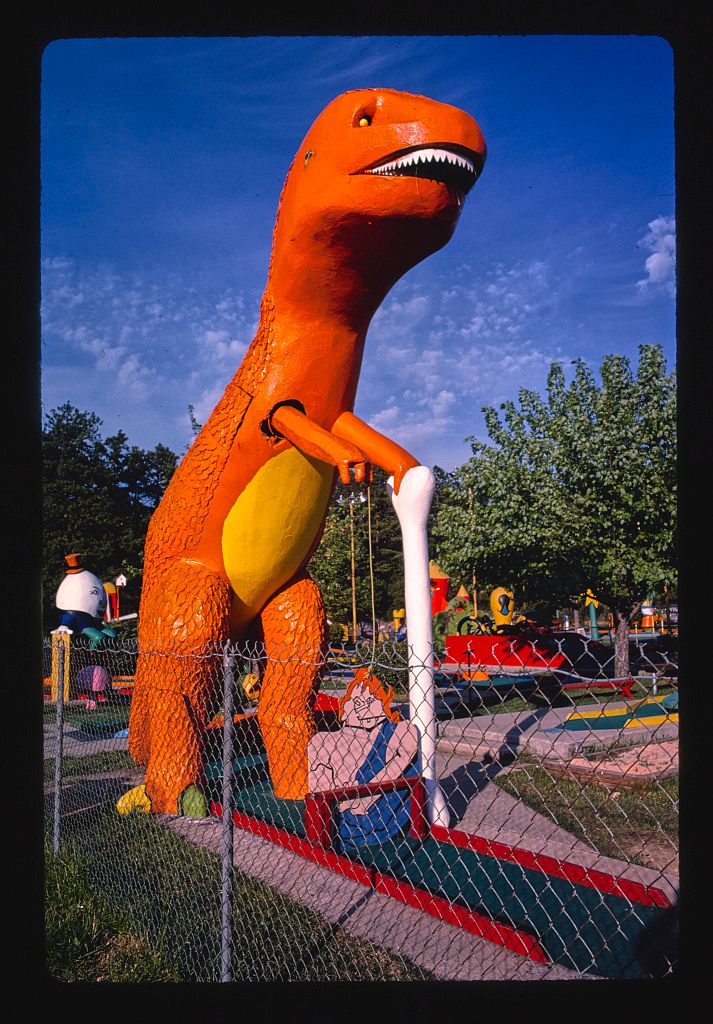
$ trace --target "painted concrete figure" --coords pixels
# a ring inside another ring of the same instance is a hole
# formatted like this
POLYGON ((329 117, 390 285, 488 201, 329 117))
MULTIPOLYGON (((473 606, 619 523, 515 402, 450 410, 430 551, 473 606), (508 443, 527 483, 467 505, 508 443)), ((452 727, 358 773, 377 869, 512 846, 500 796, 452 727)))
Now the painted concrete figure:
POLYGON ((81 566, 79 554, 73 553, 64 557, 68 567, 56 594, 55 602, 60 614, 59 632, 79 633, 89 639, 91 648, 95 648, 107 639, 115 637, 116 633, 102 622, 107 606, 107 594, 102 583, 97 576, 81 566))
POLYGON ((514 611, 514 596, 513 592, 503 587, 498 587, 491 592, 490 599, 490 606, 496 628, 497 627, 508 625, 512 622, 514 611))
POLYGON ((77 672, 76 681, 76 687, 79 696, 84 702, 85 710, 95 710, 100 702, 105 701, 111 690, 111 676, 105 667, 97 665, 89 665, 82 668, 77 672))
MULTIPOLYGON (((330 103, 311 127, 290 168, 279 203, 270 264, 258 330, 238 370, 176 472, 149 526, 139 623, 140 649, 184 653, 252 635, 263 638, 269 662, 261 682, 258 715, 276 796, 295 800, 307 793, 307 747, 315 728, 312 714, 327 631, 323 598, 305 568, 319 541, 337 472, 343 482, 369 480, 372 463, 393 475, 395 492, 418 461, 398 444, 366 425, 352 413, 368 324, 388 291, 407 270, 444 245, 453 233, 465 197, 482 170, 486 149, 478 124, 462 110, 419 96, 374 89, 347 92, 330 103)), ((129 750, 146 768, 145 784, 126 795, 120 809, 176 813, 200 805, 203 730, 209 716, 219 660, 144 655, 139 659, 131 714, 129 750)))
MULTIPOLYGON (((419 748, 419 734, 410 722, 402 720, 398 712, 391 708, 391 695, 367 669, 359 669, 339 703, 340 731, 317 732, 310 741, 308 751, 310 792, 330 791, 351 785, 396 780, 413 772, 419 748)), ((379 844, 394 835, 409 823, 408 795, 397 790, 385 794, 342 801, 339 805, 339 839, 343 849, 379 844)))

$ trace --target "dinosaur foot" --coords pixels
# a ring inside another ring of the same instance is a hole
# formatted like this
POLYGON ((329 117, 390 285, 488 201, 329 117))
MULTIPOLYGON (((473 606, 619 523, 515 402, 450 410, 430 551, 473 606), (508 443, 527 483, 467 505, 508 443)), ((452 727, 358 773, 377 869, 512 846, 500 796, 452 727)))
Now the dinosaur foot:
POLYGON ((126 815, 134 813, 142 813, 147 814, 151 812, 151 801, 146 792, 145 785, 142 784, 126 792, 117 802, 116 807, 119 814, 126 815))
POLYGON ((209 816, 208 803, 206 797, 195 784, 191 784, 182 792, 178 799, 178 813, 184 816, 192 818, 204 818, 209 816))
MULTIPOLYGON (((192 818, 204 818, 209 816, 208 803, 206 797, 195 784, 190 784, 177 799, 177 814, 192 818)), ((126 815, 137 813, 149 814, 152 810, 152 802, 146 791, 145 783, 126 792, 117 802, 116 807, 119 814, 126 815)))

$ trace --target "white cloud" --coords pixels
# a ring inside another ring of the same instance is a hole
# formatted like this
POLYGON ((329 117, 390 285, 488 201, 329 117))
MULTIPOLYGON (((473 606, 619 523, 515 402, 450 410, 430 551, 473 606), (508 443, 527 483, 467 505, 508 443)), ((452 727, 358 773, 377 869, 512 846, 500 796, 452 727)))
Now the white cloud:
POLYGON ((119 363, 117 375, 117 381, 120 386, 129 390, 135 399, 145 399, 152 388, 154 372, 144 365, 137 354, 133 353, 119 363))
POLYGON ((248 347, 248 342, 230 336, 231 332, 225 329, 203 329, 198 338, 203 354, 214 360, 224 361, 233 360, 236 369, 238 364, 248 347))
POLYGON ((123 428, 132 421, 131 441, 153 444, 160 440, 180 452, 192 438, 187 406, 192 403, 199 423, 207 419, 240 362, 257 327, 259 295, 247 302, 241 293, 229 287, 218 288, 199 280, 189 285, 177 274, 165 274, 161 268, 121 274, 109 265, 85 266, 61 254, 42 260, 42 301, 43 401, 48 409, 69 400, 79 408, 96 410, 104 417, 107 430, 123 428))
POLYGON ((663 290, 671 295, 675 294, 676 238, 676 225, 674 217, 659 216, 648 224, 648 232, 636 243, 649 251, 650 255, 646 258, 644 268, 647 276, 637 282, 637 288, 641 294, 651 290, 663 290))
MULTIPOLYGON (((227 382, 219 382, 202 392, 198 399, 194 404, 194 416, 199 423, 204 424, 209 417, 223 393, 227 382)), ((186 414, 186 419, 189 419, 186 414)))
POLYGON ((76 339, 82 351, 93 356, 95 360, 95 365, 98 370, 113 372, 121 368, 121 359, 126 353, 126 347, 122 345, 110 345, 104 339, 96 338, 81 337, 76 339))
MULTIPOLYGON (((63 362, 76 363, 79 356, 90 357, 93 368, 104 377, 113 375, 123 401, 128 391, 138 399, 145 399, 154 393, 163 397, 173 381, 179 388, 187 373, 194 372, 204 390, 212 385, 218 365, 226 382, 239 363, 255 331, 259 304, 256 299, 252 322, 242 313, 246 304, 242 295, 227 287, 212 295, 209 288, 186 288, 182 279, 159 272, 152 278, 146 273, 120 274, 107 264, 84 269, 68 257, 60 255, 42 259, 42 329, 45 358, 57 367, 63 362)), ((111 389, 111 381, 104 380, 104 387, 111 389)))
POLYGON ((396 405, 392 405, 379 411, 370 417, 371 424, 376 429, 382 431, 398 423, 401 413, 400 407, 396 405))
POLYGON ((569 280, 560 280, 545 260, 540 258, 508 265, 497 263, 480 275, 466 274, 464 280, 451 278, 442 286, 405 281, 399 284, 374 319, 375 330, 369 333, 358 400, 359 415, 404 446, 414 445, 419 458, 434 444, 459 444, 466 433, 479 433, 481 408, 517 394, 519 387, 544 388, 551 361, 569 358, 558 346, 535 342, 542 336, 543 326, 554 321, 558 301, 569 280))
POLYGON ((393 297, 382 305, 373 318, 371 329, 375 338, 379 340, 383 338, 391 340, 400 339, 412 333, 425 318, 429 311, 430 302, 428 296, 421 294, 417 294, 410 298, 402 301, 393 297))
POLYGON ((42 267, 48 270, 63 270, 71 268, 74 264, 74 261, 67 257, 63 256, 57 256, 55 257, 47 257, 42 260, 42 267))

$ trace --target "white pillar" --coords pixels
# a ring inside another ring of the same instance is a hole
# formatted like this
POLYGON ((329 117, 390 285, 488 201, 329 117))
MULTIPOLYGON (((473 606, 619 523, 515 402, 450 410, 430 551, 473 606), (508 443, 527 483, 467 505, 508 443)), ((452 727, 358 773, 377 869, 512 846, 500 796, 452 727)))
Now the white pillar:
POLYGON ((398 494, 393 492, 393 477, 388 478, 387 485, 401 527, 404 557, 405 587, 405 602, 408 649, 410 721, 417 727, 420 738, 419 769, 424 779, 427 801, 427 815, 431 823, 448 826, 450 818, 444 796, 438 784, 436 772, 436 741, 437 737, 433 667, 432 623, 427 521, 435 487, 435 479, 429 467, 417 466, 408 470, 403 479, 398 494))

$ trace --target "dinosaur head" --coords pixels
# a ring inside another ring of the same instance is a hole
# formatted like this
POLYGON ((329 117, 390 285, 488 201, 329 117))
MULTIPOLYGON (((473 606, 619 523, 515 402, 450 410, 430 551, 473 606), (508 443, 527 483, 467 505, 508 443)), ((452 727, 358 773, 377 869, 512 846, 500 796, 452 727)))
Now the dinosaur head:
POLYGON ((347 91, 329 104, 312 125, 295 157, 283 188, 274 235, 272 273, 279 269, 313 288, 329 289, 336 310, 343 299, 375 310, 386 292, 405 271, 444 245, 453 234, 465 197, 477 180, 485 161, 486 145, 475 120, 458 108, 423 97, 386 89, 347 91))

